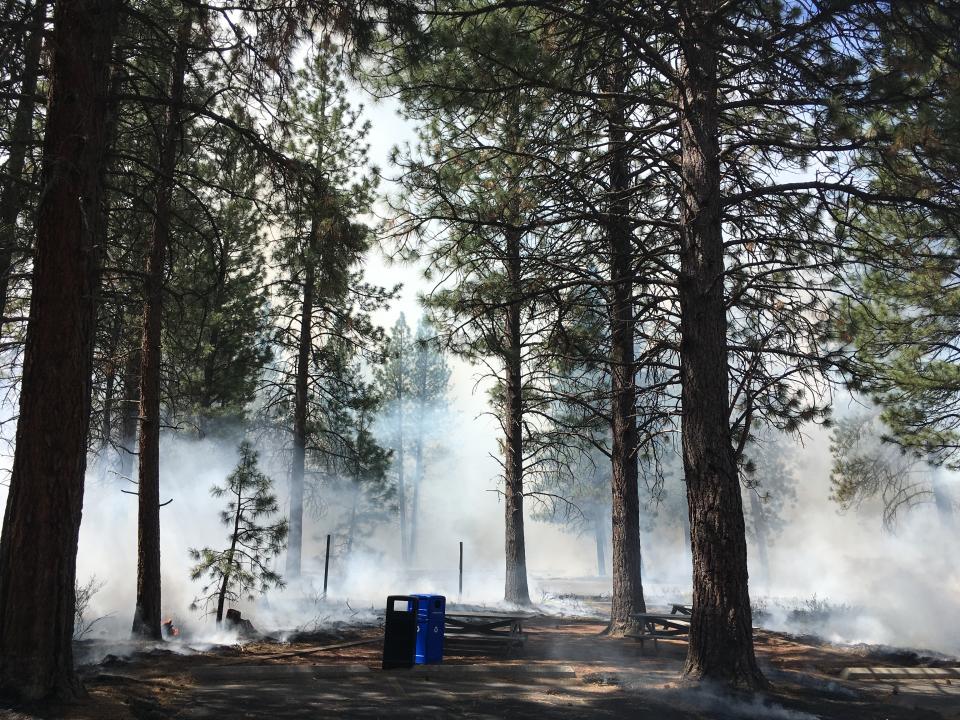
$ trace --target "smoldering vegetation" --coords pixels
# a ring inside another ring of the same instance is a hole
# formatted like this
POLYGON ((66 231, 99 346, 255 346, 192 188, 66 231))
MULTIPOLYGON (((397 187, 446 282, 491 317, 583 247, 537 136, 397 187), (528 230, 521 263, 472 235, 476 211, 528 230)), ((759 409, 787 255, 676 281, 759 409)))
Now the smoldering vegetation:
MULTIPOLYGON (((843 511, 836 507, 823 510, 831 489, 828 429, 808 432, 804 447, 778 441, 781 478, 766 483, 762 462, 744 488, 747 523, 751 524, 749 493, 760 492, 763 508, 773 505, 770 486, 786 490, 791 501, 779 504, 779 517, 768 517, 767 547, 760 553, 758 533, 750 532, 750 568, 755 625, 834 643, 875 645, 960 655, 960 638, 944 630, 944 618, 957 616, 960 572, 943 549, 955 541, 933 503, 921 504, 901 516, 895 528, 884 527, 880 501, 843 511)), ((494 435, 476 432, 485 419, 470 416, 478 401, 467 383, 455 384, 449 402, 431 414, 427 431, 432 440, 431 459, 422 481, 417 552, 406 565, 402 560, 397 507, 356 505, 351 483, 330 479, 313 489, 323 502, 306 506, 302 576, 264 595, 232 603, 261 630, 282 639, 292 633, 376 622, 387 593, 435 592, 470 605, 493 607, 503 604, 503 520, 497 485, 494 435), (328 593, 322 595, 326 535, 331 535, 328 593), (463 596, 458 595, 459 543, 464 542, 463 596)), ((169 432, 163 436, 161 462, 162 521, 163 614, 181 628, 181 649, 241 641, 236 632, 216 627, 209 606, 191 607, 201 588, 188 574, 189 548, 223 546, 228 530, 218 519, 224 503, 209 494, 235 467, 241 433, 200 440, 169 432)), ((78 583, 90 591, 83 608, 79 634, 105 643, 101 654, 121 652, 128 637, 136 574, 136 498, 125 492, 131 482, 117 472, 114 457, 96 462, 88 472, 78 559, 78 583)), ((574 512, 567 523, 542 504, 532 503, 527 528, 531 596, 537 608, 554 615, 602 618, 609 611, 610 569, 598 567, 597 538, 574 512)), ((662 485, 646 497, 642 521, 643 573, 648 604, 657 608, 690 601, 690 558, 683 524, 683 484, 678 474, 668 472, 662 485)), ((263 471, 274 479, 282 508, 287 504, 286 476, 289 452, 266 433, 255 440, 263 471)), ((377 421, 377 428, 395 426, 396 416, 387 410, 377 421)), ((947 474, 947 490, 959 490, 954 474, 947 474)), ((283 556, 272 562, 283 576, 283 556)), ((609 537, 601 549, 609 557, 609 537)))

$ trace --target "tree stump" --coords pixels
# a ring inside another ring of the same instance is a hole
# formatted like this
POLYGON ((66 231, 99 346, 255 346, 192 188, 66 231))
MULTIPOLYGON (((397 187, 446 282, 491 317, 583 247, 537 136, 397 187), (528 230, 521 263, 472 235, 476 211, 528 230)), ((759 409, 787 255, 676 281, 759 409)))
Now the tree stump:
POLYGON ((226 613, 225 624, 228 629, 233 629, 237 631, 240 638, 251 639, 260 637, 260 633, 255 628, 250 620, 242 618, 241 611, 234 609, 228 609, 226 613))

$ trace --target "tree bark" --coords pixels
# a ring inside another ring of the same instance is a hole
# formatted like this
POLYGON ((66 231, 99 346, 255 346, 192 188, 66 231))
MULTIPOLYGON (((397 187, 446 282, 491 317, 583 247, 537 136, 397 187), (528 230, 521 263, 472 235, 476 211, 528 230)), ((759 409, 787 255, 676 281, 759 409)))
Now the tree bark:
POLYGON ((123 373, 123 389, 124 405, 120 431, 120 474, 125 478, 131 478, 133 467, 133 460, 136 456, 137 434, 139 419, 140 391, 140 355, 138 351, 131 350, 126 356, 123 373))
POLYGON ((172 193, 182 125, 181 117, 188 48, 192 26, 192 10, 183 9, 170 74, 169 103, 160 153, 152 237, 147 263, 140 374, 140 416, 138 506, 138 566, 136 603, 132 627, 133 635, 161 640, 161 589, 159 467, 162 317, 163 286, 170 232, 172 193))
POLYGON ((22 207, 24 194, 23 175, 27 151, 32 141, 32 130, 43 37, 47 14, 47 0, 37 0, 31 16, 35 26, 25 46, 24 67, 20 84, 20 99, 15 113, 8 143, 8 156, 3 167, 3 184, 0 190, 0 325, 6 316, 6 311, 10 277, 14 264, 16 249, 16 223, 22 207))
POLYGON ((96 226, 102 180, 107 85, 118 4, 112 0, 59 0, 55 5, 50 72, 50 86, 43 151, 42 191, 37 216, 32 295, 26 340, 15 451, 0 544, 0 693, 22 699, 70 698, 82 690, 73 669, 72 640, 74 621, 76 555, 82 505, 91 401, 93 354, 99 270, 96 226))
POLYGON ((507 256, 506 267, 508 291, 514 299, 507 305, 505 324, 505 400, 503 424, 504 429, 505 477, 505 558, 506 564, 505 601, 521 605, 530 605, 525 556, 523 461, 522 347, 521 324, 521 256, 520 252, 521 232, 511 227, 505 234, 507 256))
POLYGON ((754 689, 765 684, 754 655, 751 610, 748 589, 747 552, 741 492, 730 428, 723 244, 722 240, 716 28, 719 0, 699 0, 682 5, 681 19, 680 113, 682 202, 680 222, 681 268, 679 287, 681 339, 680 344, 683 461, 686 476, 693 559, 693 608, 689 647, 683 674, 688 678, 710 680, 754 689))
MULTIPOLYGON (((125 313, 119 307, 111 317, 111 327, 105 362, 105 383, 101 423, 101 436, 100 459, 106 468, 105 460, 114 439, 113 434, 114 411, 116 403, 115 393, 118 377, 121 373, 118 367, 118 354, 126 322, 125 313)), ((109 172, 110 160, 116 144, 119 118, 118 99, 126 76, 122 57, 114 59, 109 90, 108 111, 105 135, 104 166, 102 171, 105 175, 109 172)), ((109 237, 108 233, 110 218, 108 195, 106 188, 102 194, 99 210, 98 239, 99 246, 107 256, 107 262, 111 261, 109 257, 109 237)), ((118 24, 117 35, 123 33, 123 26, 118 24)))
POLYGON ((289 537, 287 552, 286 571, 288 577, 299 577, 301 570, 305 460, 305 451, 307 439, 309 364, 312 345, 312 322, 315 288, 315 266, 320 219, 318 214, 312 218, 304 275, 300 335, 298 341, 298 350, 294 394, 294 415, 293 454, 290 481, 289 537))
MULTIPOLYGON (((213 318, 210 329, 209 342, 210 349, 203 361, 201 394, 199 400, 199 415, 197 419, 197 430, 199 439, 206 437, 209 427, 210 416, 214 401, 213 387, 217 374, 218 349, 222 330, 222 322, 219 318, 223 310, 226 284, 230 261, 226 237, 220 243, 215 289, 209 308, 208 317, 213 318)), ((202 343, 202 332, 197 344, 202 343)))
MULTIPOLYGON (((110 447, 113 436, 113 421, 114 397, 117 378, 117 353, 122 332, 123 317, 119 315, 113 318, 113 325, 111 329, 105 355, 103 406, 101 416, 101 434, 99 450, 101 461, 103 461, 110 447)), ((107 221, 105 215, 101 222, 107 221)))
POLYGON ((635 368, 634 348, 635 336, 632 233, 629 220, 629 152, 625 136, 626 117, 622 96, 626 80, 624 69, 617 66, 608 85, 615 96, 610 100, 608 113, 609 199, 607 226, 611 283, 611 298, 608 311, 610 328, 612 507, 612 570, 613 578, 611 616, 608 634, 620 635, 635 627, 634 614, 646 612, 642 585, 638 477, 635 368))
POLYGON ((231 538, 231 544, 228 551, 226 567, 222 580, 221 587, 218 594, 218 601, 216 617, 216 621, 218 625, 222 623, 226 596, 238 539, 240 522, 243 512, 241 485, 242 484, 238 483, 236 494, 236 505, 234 529, 231 538))

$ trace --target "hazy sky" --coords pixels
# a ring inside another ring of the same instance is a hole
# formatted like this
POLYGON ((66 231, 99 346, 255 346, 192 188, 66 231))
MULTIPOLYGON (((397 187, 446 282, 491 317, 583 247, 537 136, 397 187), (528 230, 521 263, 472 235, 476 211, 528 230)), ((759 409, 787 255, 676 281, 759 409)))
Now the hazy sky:
MULTIPOLYGON (((399 115, 399 103, 392 99, 378 100, 361 88, 355 86, 351 88, 352 103, 364 105, 364 117, 372 122, 368 140, 370 147, 370 161, 384 177, 380 189, 381 193, 392 194, 395 188, 388 178, 396 177, 397 169, 389 164, 389 155, 394 147, 405 142, 414 142, 416 138, 416 126, 399 115)), ((421 312, 417 300, 417 294, 428 290, 428 285, 423 281, 421 269, 396 263, 390 263, 378 248, 374 248, 367 257, 366 274, 368 281, 385 286, 391 286, 400 281, 404 285, 400 298, 378 318, 384 325, 392 325, 399 313, 404 312, 410 325, 414 325, 421 312)))

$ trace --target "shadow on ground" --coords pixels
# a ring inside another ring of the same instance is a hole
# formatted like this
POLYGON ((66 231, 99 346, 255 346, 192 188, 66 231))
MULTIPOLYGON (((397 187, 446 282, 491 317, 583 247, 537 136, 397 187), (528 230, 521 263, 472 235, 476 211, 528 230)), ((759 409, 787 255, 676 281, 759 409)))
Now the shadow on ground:
POLYGON ((84 668, 88 699, 69 706, 0 712, 0 720, 46 717, 109 720, 214 719, 269 718, 273 720, 327 717, 360 718, 437 718, 549 720, 556 718, 629 718, 633 720, 753 719, 776 720, 960 720, 960 684, 903 683, 892 685, 847 682, 840 678, 840 669, 859 660, 849 649, 817 644, 772 633, 757 633, 757 651, 773 689, 764 695, 735 695, 711 687, 690 688, 677 682, 686 648, 676 641, 642 649, 630 640, 600 636, 603 626, 594 622, 541 620, 528 627, 528 640, 522 657, 460 653, 451 644, 443 666, 384 671, 379 668, 379 629, 366 627, 355 634, 369 644, 318 651, 309 644, 262 643, 241 647, 224 647, 183 655, 155 649, 84 668))

